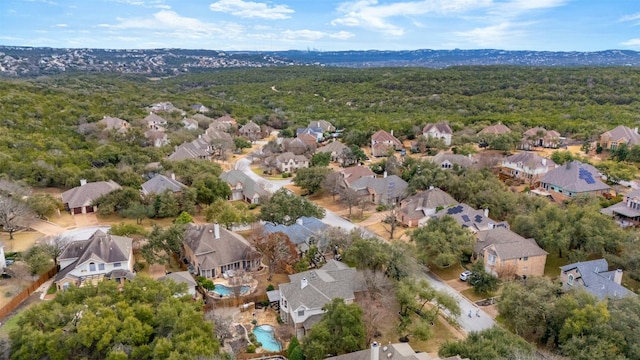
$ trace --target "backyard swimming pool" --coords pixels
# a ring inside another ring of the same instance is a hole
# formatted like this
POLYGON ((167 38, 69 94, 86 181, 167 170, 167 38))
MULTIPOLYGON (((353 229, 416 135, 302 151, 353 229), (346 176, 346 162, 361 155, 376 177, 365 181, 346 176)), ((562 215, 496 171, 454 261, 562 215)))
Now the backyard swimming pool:
POLYGON ((257 340, 262 344, 262 348, 267 351, 276 352, 281 350, 281 346, 279 342, 275 339, 274 334, 275 329, 270 325, 261 325, 254 328, 253 332, 255 335, 257 340))
MULTIPOLYGON (((228 296, 233 294, 233 288, 220 284, 215 284, 215 287, 213 291, 215 294, 225 297, 223 296, 228 296)), ((250 286, 244 285, 242 285, 240 291, 240 295, 244 295, 245 294, 250 290, 250 286)))

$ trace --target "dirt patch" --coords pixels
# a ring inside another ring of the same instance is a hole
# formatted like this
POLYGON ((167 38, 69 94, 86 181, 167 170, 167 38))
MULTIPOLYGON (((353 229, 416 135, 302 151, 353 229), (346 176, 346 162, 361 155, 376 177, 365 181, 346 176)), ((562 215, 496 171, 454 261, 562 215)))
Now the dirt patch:
POLYGON ((42 233, 33 231, 23 231, 14 233, 14 239, 9 241, 9 235, 6 233, 0 233, 0 240, 3 244, 5 246, 4 251, 7 252, 21 252, 26 250, 32 247, 43 235, 42 233))
POLYGON ((79 228, 92 226, 96 226, 100 225, 100 221, 99 223, 96 213, 92 213, 90 214, 79 214, 73 215, 74 222, 76 227, 79 228))
POLYGON ((467 282, 462 281, 458 279, 447 280, 446 282, 448 285, 458 292, 471 288, 471 285, 467 282))

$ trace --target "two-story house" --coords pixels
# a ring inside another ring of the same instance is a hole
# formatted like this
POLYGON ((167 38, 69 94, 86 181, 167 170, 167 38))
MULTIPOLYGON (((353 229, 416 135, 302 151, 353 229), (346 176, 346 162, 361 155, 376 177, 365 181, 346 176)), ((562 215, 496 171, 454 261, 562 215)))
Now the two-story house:
POLYGON ((601 176, 596 168, 590 165, 575 160, 566 163, 565 165, 555 168, 547 172, 541 179, 541 187, 548 192, 552 192, 560 199, 576 196, 580 194, 586 194, 601 195, 609 192, 611 188, 600 180, 601 176))
POLYGON ((524 150, 532 150, 537 147, 552 148, 558 148, 562 142, 562 138, 558 132, 554 130, 548 130, 544 128, 540 127, 534 127, 524 132, 521 142, 518 146, 519 149, 524 150))
POLYGON ((343 187, 350 187, 353 183, 362 178, 376 178, 376 175, 369 167, 365 166, 358 165, 341 169, 337 171, 341 174, 343 182, 343 187))
POLYGON ((312 135, 316 140, 316 142, 322 142, 324 139, 324 134, 322 129, 318 127, 308 127, 304 128, 297 128, 296 131, 296 137, 299 137, 304 134, 312 135))
POLYGON ((419 192, 401 201, 400 209, 398 212, 398 220, 407 227, 414 227, 424 225, 428 220, 432 216, 439 210, 457 204, 457 201, 448 194, 440 189, 431 187, 429 190, 419 192))
POLYGON ((544 174, 553 169, 557 166, 553 160, 544 158, 537 154, 532 152, 520 152, 503 159, 501 163, 501 174, 512 178, 521 179, 532 184, 538 182, 544 174))
POLYGON ((231 171, 223 172, 220 176, 221 180, 228 184, 231 190, 231 195, 229 199, 233 201, 240 200, 246 201, 250 204, 260 204, 261 200, 266 198, 270 195, 262 186, 242 171, 238 170, 229 170, 231 171))
POLYGON ((560 267, 561 272, 560 276, 564 290, 569 290, 575 288, 583 289, 602 300, 607 298, 614 299, 618 299, 627 296, 638 296, 621 285, 622 281, 623 271, 619 269, 608 271, 608 263, 606 259, 598 259, 589 261, 581 262, 570 264, 560 267))
POLYGON ((177 161, 189 159, 197 159, 210 160, 213 152, 210 145, 206 139, 200 137, 190 142, 186 142, 178 146, 176 146, 173 153, 169 155, 168 159, 171 160, 177 161))
POLYGON ((343 153, 348 147, 339 141, 333 141, 328 144, 319 148, 317 148, 316 153, 330 153, 330 160, 333 162, 343 163, 344 159, 342 155, 343 153))
POLYGON ((401 150, 405 147, 400 140, 393 136, 393 131, 389 133, 383 130, 379 130, 371 136, 371 150, 372 156, 376 157, 387 156, 390 150, 397 151, 401 150))
POLYGON ((640 190, 634 190, 624 195, 623 201, 622 201, 611 206, 600 210, 605 215, 613 216, 620 226, 624 227, 633 226, 640 224, 640 190))
POLYGON ((332 259, 319 269, 311 270, 295 274, 289 275, 290 283, 279 284, 280 300, 280 316, 284 323, 293 327, 297 338, 302 339, 308 332, 324 315, 323 306, 329 303, 335 298, 342 298, 348 304, 353 303, 356 293, 364 290, 363 284, 359 277, 356 269, 352 268, 341 262, 332 259))
POLYGON ((250 121, 238 129, 239 133, 239 134, 248 138, 248 139, 255 140, 261 139, 264 137, 263 134, 262 130, 259 125, 258 125, 252 121, 250 121))
POLYGON ((113 278, 111 274, 115 272, 121 274, 114 278, 118 283, 133 277, 133 267, 135 260, 133 254, 132 239, 108 234, 98 230, 88 239, 69 242, 64 248, 58 259, 60 264, 60 270, 54 281, 58 290, 64 290, 72 286, 81 287, 87 285, 94 285, 105 278, 113 278))
POLYGON ((148 129, 150 129, 160 131, 165 131, 165 127, 167 126, 167 120, 153 113, 151 113, 142 120, 146 123, 148 129))
POLYGON ((500 227, 509 229, 509 224, 505 221, 500 222, 492 219, 489 216, 489 209, 477 210, 464 203, 458 203, 457 205, 446 208, 436 212, 436 214, 432 217, 439 218, 445 216, 450 216, 454 218, 458 224, 465 228, 467 228, 474 233, 481 231, 488 230, 500 227))
POLYGON ((467 156, 456 154, 440 152, 434 156, 430 160, 431 162, 439 166, 441 169, 446 170, 452 169, 456 166, 463 168, 469 168, 474 164, 474 160, 470 154, 467 156))
POLYGON ((446 146, 451 146, 452 136, 453 132, 449 125, 445 122, 439 122, 434 124, 432 123, 425 125, 422 131, 422 135, 426 138, 442 139, 446 146))
POLYGON ((288 236, 289 240, 297 247, 298 251, 308 251, 310 247, 317 244, 317 240, 320 236, 321 232, 330 226, 313 217, 300 217, 294 224, 290 225, 274 224, 267 222, 264 225, 263 231, 267 234, 281 232, 288 236))
POLYGON ((305 156, 301 155, 295 155, 291 152, 286 152, 276 156, 275 160, 276 168, 282 173, 286 172, 289 173, 295 173, 297 169, 304 168, 309 168, 309 160, 305 156))
POLYGON ((406 196, 408 185, 408 183, 396 175, 390 175, 383 178, 362 177, 354 182, 350 183, 349 187, 356 191, 360 196, 365 198, 371 203, 379 205, 390 205, 399 204, 402 199, 406 196))
POLYGON ((219 226, 219 224, 197 224, 189 223, 184 234, 184 255, 189 265, 189 271, 196 275, 211 278, 221 277, 226 272, 232 270, 257 271, 261 266, 261 256, 243 237, 236 233, 219 226))
POLYGON ((600 145, 603 149, 608 150, 614 151, 622 144, 626 144, 630 148, 636 145, 640 145, 640 136, 638 133, 638 129, 636 126, 634 129, 621 125, 611 130, 607 131, 600 136, 600 145))

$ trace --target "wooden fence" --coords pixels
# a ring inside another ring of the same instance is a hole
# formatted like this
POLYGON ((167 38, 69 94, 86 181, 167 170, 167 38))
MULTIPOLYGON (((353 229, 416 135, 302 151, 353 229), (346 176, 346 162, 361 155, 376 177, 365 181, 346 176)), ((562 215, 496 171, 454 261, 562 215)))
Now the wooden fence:
POLYGON ((38 279, 12 299, 10 302, 0 309, 0 320, 4 319, 7 315, 13 311, 24 301, 30 296, 45 282, 57 274, 58 270, 57 266, 40 276, 38 279))
POLYGON ((252 302, 255 303, 259 303, 263 301, 269 301, 267 296, 264 292, 263 294, 247 295, 243 295, 238 297, 220 298, 216 298, 210 295, 207 297, 208 303, 212 302, 215 307, 238 307, 244 304, 252 302))

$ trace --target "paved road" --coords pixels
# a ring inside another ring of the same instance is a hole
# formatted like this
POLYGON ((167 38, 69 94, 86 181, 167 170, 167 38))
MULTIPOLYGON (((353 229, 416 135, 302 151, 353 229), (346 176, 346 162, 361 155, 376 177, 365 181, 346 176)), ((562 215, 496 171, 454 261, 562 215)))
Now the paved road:
MULTIPOLYGON (((434 288, 448 293, 458 300, 461 310, 461 315, 457 319, 458 323, 466 332, 479 331, 492 327, 496 324, 493 319, 465 297, 461 296, 457 291, 428 271, 425 271, 425 277, 434 288), (470 311, 472 316, 469 316, 470 311)), ((255 181, 265 185, 265 189, 272 192, 290 183, 291 179, 283 180, 269 180, 261 177, 252 171, 250 167, 251 162, 244 157, 236 162, 235 169, 242 171, 255 181)), ((387 240, 344 218, 331 211, 325 209, 326 213, 325 217, 321 220, 327 224, 335 227, 339 227, 348 231, 355 229, 360 229, 366 236, 375 237, 387 242, 387 240)))

